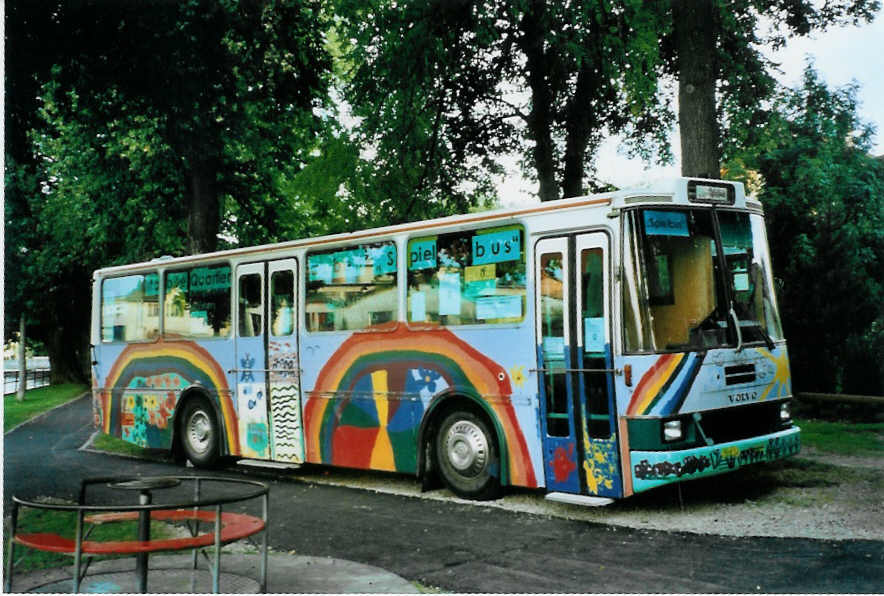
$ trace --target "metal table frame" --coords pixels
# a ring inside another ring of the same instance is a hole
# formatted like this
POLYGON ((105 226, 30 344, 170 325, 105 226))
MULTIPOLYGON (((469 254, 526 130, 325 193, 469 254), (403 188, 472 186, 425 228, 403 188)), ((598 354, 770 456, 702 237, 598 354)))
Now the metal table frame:
MULTIPOLYGON (((61 504, 32 502, 13 496, 12 500, 10 533, 8 539, 5 591, 11 592, 14 566, 15 537, 17 528, 19 507, 76 512, 76 517, 73 580, 72 592, 77 594, 93 557, 87 554, 83 561, 82 544, 92 530, 84 531, 87 513, 110 512, 128 513, 136 511, 139 515, 139 542, 144 535, 145 528, 149 533, 149 519, 151 511, 182 509, 192 509, 196 512, 203 508, 214 508, 214 555, 211 561, 205 553, 212 575, 213 593, 220 593, 221 518, 224 506, 248 501, 260 497, 262 502, 262 530, 259 583, 261 592, 266 592, 267 580, 267 556, 269 524, 269 485, 258 481, 211 476, 162 476, 158 477, 116 476, 83 479, 81 483, 77 504, 61 504), (139 491, 141 503, 135 505, 86 504, 87 488, 97 484, 106 484, 112 487, 139 491), (193 500, 177 503, 151 503, 149 491, 178 485, 189 481, 194 484, 193 500), (204 496, 206 483, 215 483, 244 485, 252 489, 230 497, 214 498, 204 496)), ((148 552, 136 553, 136 571, 141 592, 147 592, 148 552)), ((197 570, 198 553, 203 547, 184 547, 178 550, 192 549, 192 567, 197 570)), ((194 525, 188 524, 192 536, 198 536, 200 523, 197 518, 194 525)))

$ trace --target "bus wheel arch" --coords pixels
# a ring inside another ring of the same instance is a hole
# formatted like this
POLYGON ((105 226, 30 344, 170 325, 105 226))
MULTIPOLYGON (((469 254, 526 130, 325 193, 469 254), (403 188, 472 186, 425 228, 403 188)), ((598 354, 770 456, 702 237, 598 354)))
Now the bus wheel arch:
POLYGON ((177 405, 174 426, 173 454, 178 461, 190 460, 195 467, 212 468, 222 456, 224 431, 220 416, 214 401, 206 390, 200 387, 187 389, 180 397, 177 405))
POLYGON ((506 449, 496 419, 479 398, 457 393, 438 397, 431 405, 420 431, 418 468, 423 480, 424 489, 434 485, 434 480, 440 480, 458 496, 476 500, 490 500, 498 497, 501 485, 505 483, 505 457, 506 449))

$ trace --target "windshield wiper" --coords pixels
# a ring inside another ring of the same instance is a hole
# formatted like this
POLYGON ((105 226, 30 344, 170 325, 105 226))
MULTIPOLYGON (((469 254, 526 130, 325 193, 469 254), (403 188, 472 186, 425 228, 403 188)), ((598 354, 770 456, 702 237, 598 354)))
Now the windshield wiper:
MULTIPOLYGON (((737 337, 737 346, 735 350, 738 353, 744 349, 741 327, 741 322, 737 315, 733 302, 732 300, 729 314, 734 323, 737 337)), ((769 351, 773 351, 775 348, 775 343, 760 323, 756 321, 752 321, 748 323, 756 329, 757 329, 769 351)))
POLYGON ((737 345, 735 351, 739 354, 743 349, 743 343, 742 336, 739 319, 734 308, 733 301, 731 301, 731 305, 730 307, 729 314, 734 324, 736 332, 737 340, 737 345))

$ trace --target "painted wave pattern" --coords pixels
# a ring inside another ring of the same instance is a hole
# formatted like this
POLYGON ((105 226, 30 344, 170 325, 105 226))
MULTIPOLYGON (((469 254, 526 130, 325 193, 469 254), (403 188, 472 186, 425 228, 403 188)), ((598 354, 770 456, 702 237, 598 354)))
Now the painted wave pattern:
POLYGON ((301 436, 302 428, 298 402, 299 388, 297 384, 279 385, 273 384, 271 388, 271 428, 273 428, 272 451, 272 459, 297 463, 301 463, 303 459, 301 445, 302 441, 301 436))

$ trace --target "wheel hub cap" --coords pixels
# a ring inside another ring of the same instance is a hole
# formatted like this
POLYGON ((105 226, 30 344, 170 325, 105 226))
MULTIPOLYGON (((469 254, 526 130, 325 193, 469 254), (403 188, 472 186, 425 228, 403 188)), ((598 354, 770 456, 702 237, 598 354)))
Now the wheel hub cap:
POLYGON ((211 441, 211 424, 207 415, 203 412, 196 412, 190 419, 188 426, 188 436, 191 446, 200 453, 204 452, 209 448, 211 441))
POLYGON ((445 443, 447 459, 458 472, 466 476, 476 476, 482 472, 487 464, 488 458, 488 445, 486 436, 477 425, 469 421, 458 421, 448 431, 445 438, 445 443))

